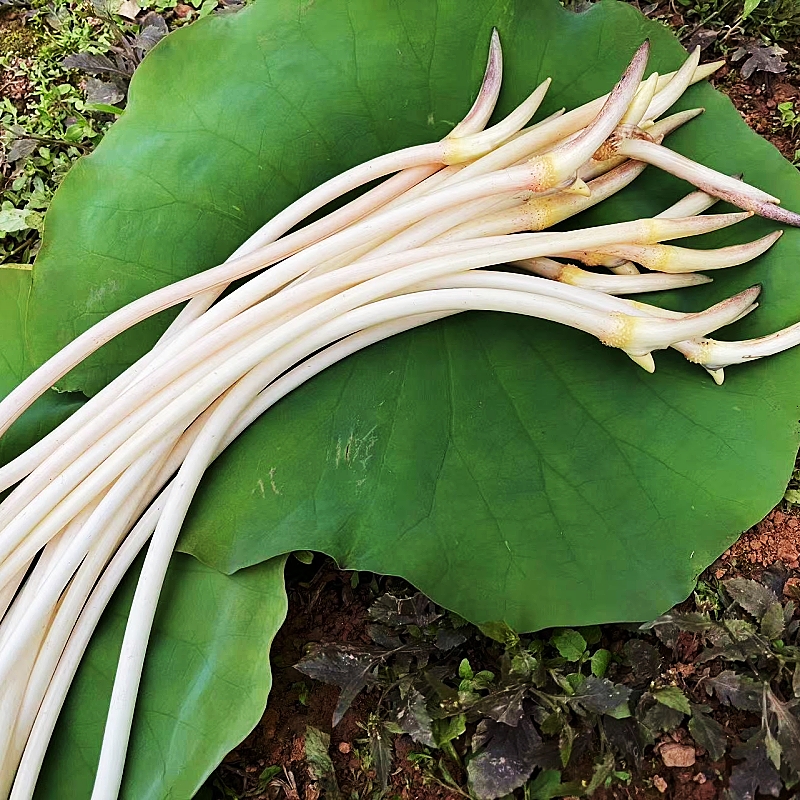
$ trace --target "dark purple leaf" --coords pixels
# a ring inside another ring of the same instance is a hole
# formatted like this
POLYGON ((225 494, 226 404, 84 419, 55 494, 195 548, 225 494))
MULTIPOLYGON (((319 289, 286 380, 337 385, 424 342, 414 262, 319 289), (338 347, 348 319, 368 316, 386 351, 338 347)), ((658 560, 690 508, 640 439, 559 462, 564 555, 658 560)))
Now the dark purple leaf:
POLYGON ((687 613, 675 612, 670 612, 649 623, 640 626, 641 630, 653 629, 667 646, 674 646, 674 630, 692 633, 705 633, 713 629, 722 627, 717 623, 712 621, 707 615, 694 612, 687 613), (661 637, 666 635, 669 640, 661 637))
POLYGON ((570 699, 570 702, 579 704, 588 711, 599 714, 604 714, 614 710, 627 701, 631 694, 631 690, 623 685, 615 684, 606 678, 600 678, 590 675, 585 680, 582 685, 570 699))
POLYGON ((86 83, 86 102, 96 104, 114 105, 124 99, 125 93, 116 84, 100 80, 96 78, 90 77, 86 83))
POLYGON ((377 624, 367 625, 367 632, 371 640, 380 647, 389 650, 395 649, 402 646, 402 641, 396 633, 384 625, 377 624))
POLYGON ((781 57, 788 52, 777 45, 765 45, 759 41, 753 41, 737 49, 731 56, 733 61, 738 61, 749 55, 741 69, 742 76, 747 80, 756 70, 778 74, 786 71, 787 66, 781 57))
POLYGON ((426 706, 425 698, 418 690, 411 688, 403 700, 397 714, 397 722, 404 732, 421 744, 431 747, 435 746, 432 728, 432 720, 426 706))
POLYGON ((472 791, 479 800, 493 800, 509 793, 523 785, 537 766, 545 766, 540 763, 543 743, 530 718, 525 717, 514 727, 486 719, 479 723, 471 741, 472 751, 477 754, 470 760, 467 770, 472 791))
POLYGON ((662 659, 657 649, 652 645, 640 639, 632 639, 625 643, 623 651, 626 661, 633 671, 634 685, 642 687, 647 685, 660 674, 662 666, 662 659))
POLYGON ((735 759, 744 760, 733 767, 729 781, 728 800, 752 800, 759 794, 770 795, 778 798, 782 787, 782 782, 778 772, 768 756, 765 744, 765 733, 761 729, 743 744, 733 748, 731 755, 735 759))
POLYGON ((37 140, 24 138, 20 138, 14 140, 7 154, 6 158, 9 163, 14 163, 30 155, 35 151, 39 144, 37 140))
POLYGON ((387 651, 369 648, 361 648, 344 645, 333 645, 316 648, 295 666, 297 670, 314 679, 340 687, 341 691, 338 703, 333 716, 333 727, 338 724, 360 691, 374 681, 374 669, 387 651))
POLYGON ((443 666, 439 666, 427 670, 424 674, 425 682, 434 692, 440 701, 453 702, 458 701, 458 691, 452 687, 443 682, 443 678, 449 678, 451 674, 450 670, 443 666))
POLYGON ((149 12, 141 22, 139 35, 135 36, 132 42, 132 46, 141 50, 146 53, 151 49, 163 38, 168 34, 168 28, 166 22, 160 15, 155 12, 149 12))
POLYGON ((368 612, 370 617, 375 620, 391 627, 399 627, 413 625, 423 628, 442 616, 436 609, 433 603, 420 592, 411 597, 399 598, 387 593, 377 599, 368 612))
POLYGON ((718 37, 720 31, 700 28, 693 33, 685 43, 686 49, 692 52, 698 45, 702 51, 709 47, 718 37))
POLYGON ((510 686, 494 692, 482 698, 473 706, 473 710, 483 716, 487 716, 496 721, 513 727, 517 725, 523 716, 523 704, 527 690, 527 686, 510 686))
POLYGON ((77 69, 92 75, 109 74, 115 74, 122 75, 129 77, 129 73, 121 69, 119 64, 114 62, 106 56, 86 53, 80 53, 68 56, 63 59, 62 63, 64 67, 72 69, 77 69))
POLYGON ((369 744, 372 763, 375 769, 378 788, 382 790, 386 788, 391 770, 392 750, 392 744, 390 739, 382 728, 373 728, 369 737, 369 744))
POLYGON ((761 574, 760 581, 775 593, 776 597, 781 598, 785 585, 789 577, 789 573, 783 564, 776 561, 761 574))
POLYGON ((767 711, 777 719, 777 730, 776 739, 781 748, 784 763, 790 767, 796 776, 800 777, 800 721, 795 713, 798 705, 797 700, 793 703, 784 703, 768 688, 767 693, 767 711))
POLYGON ((467 636, 459 630, 447 628, 441 628, 436 632, 435 646, 440 650, 447 651, 459 646, 467 641, 467 636))
POLYGON ((706 681, 706 691, 711 695, 712 689, 720 701, 744 711, 760 711, 762 707, 762 698, 763 688, 761 684, 754 682, 751 678, 738 674, 731 670, 727 670, 706 681))
POLYGON ((723 757, 727 748, 727 736, 722 725, 709 716, 695 709, 688 725, 689 731, 695 742, 706 750, 713 761, 717 761, 723 757))
POLYGON ((766 655, 769 651, 769 643, 757 634, 756 626, 744 619, 725 619, 724 629, 710 631, 707 636, 714 646, 703 651, 696 659, 696 663, 702 663, 719 658, 731 661, 744 661, 753 656, 766 655))
POLYGON ((777 597, 772 590, 753 580, 742 578, 735 578, 723 581, 723 586, 732 599, 746 611, 757 619, 761 619, 771 605, 777 601, 777 597))
POLYGON ((612 748, 618 752, 627 763, 639 763, 643 756, 645 748, 655 742, 650 730, 646 728, 637 720, 633 718, 618 719, 611 717, 603 717, 603 727, 607 739, 612 748))

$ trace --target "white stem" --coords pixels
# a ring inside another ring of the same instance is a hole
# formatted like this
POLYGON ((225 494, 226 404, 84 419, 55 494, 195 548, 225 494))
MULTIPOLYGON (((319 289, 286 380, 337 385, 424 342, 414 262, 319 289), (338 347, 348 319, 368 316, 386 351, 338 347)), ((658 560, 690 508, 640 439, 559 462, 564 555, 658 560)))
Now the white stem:
MULTIPOLYGON (((114 519, 113 527, 103 532, 103 539, 91 548, 64 595, 34 664, 16 723, 14 735, 15 767, 18 765, 48 687, 52 680, 65 647, 85 604, 98 580, 117 549, 129 533, 131 526, 127 518, 114 519)), ((132 518, 136 519, 151 504, 152 496, 163 487, 155 481, 146 491, 138 492, 140 499, 139 507, 132 518)), ((160 449, 165 452, 168 446, 166 445, 160 449)))
MULTIPOLYGON (((33 570, 28 574, 21 589, 0 625, 0 652, 4 649, 6 643, 16 629, 22 616, 39 592, 54 564, 57 564, 75 532, 85 523, 96 508, 103 496, 99 496, 86 506, 75 518, 51 539, 40 555, 33 570)), ((29 565, 34 561, 33 553, 28 561, 29 565)))
MULTIPOLYGON (((153 532, 169 491, 168 487, 159 496, 123 543, 96 585, 71 634, 43 700, 30 735, 19 768, 10 800, 30 800, 61 708, 78 666, 92 634, 108 602, 141 548, 153 532)), ((306 360, 268 387, 254 399, 227 434, 215 457, 258 417, 277 401, 312 377, 343 358, 380 340, 447 315, 447 313, 409 317, 374 326, 344 339, 306 360)))
POLYGON ((718 202, 718 198, 701 191, 696 191, 689 194, 668 208, 656 215, 657 218, 678 218, 698 215, 709 209, 718 202))
MULTIPOLYGON (((477 242, 462 242, 447 246, 437 252, 452 252, 452 258, 438 262, 450 270, 450 264, 462 263, 466 266, 453 269, 467 269, 472 262, 478 267, 513 259, 556 254, 567 240, 573 245, 581 241, 596 242, 597 246, 624 241, 658 241, 665 238, 695 234, 731 224, 747 216, 741 214, 700 217, 687 220, 641 221, 588 229, 575 234, 526 234, 477 242)), ((28 531, 42 520, 42 509, 50 500, 31 505, 28 501, 41 489, 41 496, 62 498, 100 462, 77 457, 83 448, 79 444, 100 430, 98 419, 106 419, 108 427, 115 425, 114 435, 106 441, 106 448, 98 458, 105 458, 112 450, 112 441, 124 441, 134 423, 130 417, 119 423, 112 416, 120 407, 132 410, 138 406, 134 399, 139 396, 133 389, 105 411, 99 413, 92 427, 82 432, 83 438, 74 438, 57 452, 46 461, 0 505, 5 528, 0 548, 0 560, 25 538, 19 531, 28 531), (51 469, 56 462, 63 467, 56 481, 50 482, 51 469), (65 458, 72 461, 67 468, 65 458)), ((288 259, 276 268, 251 280, 246 286, 230 295, 211 310, 194 327, 206 325, 213 330, 225 320, 231 320, 259 300, 259 295, 270 294, 268 278, 281 285, 286 281, 279 274, 293 259, 288 259)), ((423 257, 425 252, 399 254, 359 264, 364 274, 373 274, 369 270, 381 272, 423 257)), ((79 502, 79 495, 51 522, 51 528, 79 502)), ((226 375, 231 363, 239 363, 234 359, 219 368, 226 375)), ((290 272, 303 272, 308 264, 302 262, 300 270, 296 265, 290 272)), ((174 376, 174 366, 165 365, 162 369, 174 376)), ((175 344, 188 333, 188 329, 175 339, 175 344)), ((281 303, 286 298, 284 293, 276 302, 281 303)))
MULTIPOLYGON (((119 319, 131 319, 125 328, 159 311, 198 296, 178 317, 166 334, 165 343, 178 331, 201 316, 232 282, 258 268, 264 259, 255 258, 251 268, 240 274, 234 270, 225 280, 226 264, 241 264, 242 259, 251 258, 311 214, 347 192, 384 175, 401 170, 405 171, 317 223, 288 236, 272 249, 274 262, 329 236, 401 194, 437 170, 447 148, 444 143, 432 143, 381 156, 338 175, 305 195, 271 220, 244 243, 225 264, 218 266, 214 281, 194 283, 195 289, 174 300, 167 293, 162 297, 166 305, 157 304, 138 319, 136 314, 120 315, 119 319)), ((483 84, 470 112, 445 142, 450 142, 480 132, 493 111, 499 93, 502 76, 502 58, 498 37, 493 33, 483 84)), ((68 366, 69 357, 61 360, 53 359, 28 378, 0 403, 0 436, 4 433, 15 419, 39 396, 68 372, 80 359, 68 366)), ((104 341, 92 342, 98 331, 91 329, 81 339, 95 351, 104 341)), ((7 474, 0 479, 0 485, 10 486, 22 477, 19 473, 7 474)), ((122 380, 115 391, 126 384, 122 380)))
POLYGON ((636 93, 632 102, 620 121, 620 125, 633 125, 638 126, 642 121, 657 91, 659 74, 655 71, 641 84, 636 93))
POLYGON ((537 275, 572 285, 617 295, 623 295, 675 289, 704 284, 711 282, 711 278, 703 275, 690 273, 677 275, 654 273, 627 275, 610 275, 583 270, 571 264, 564 264, 545 258, 516 261, 515 265, 523 268, 537 275))
POLYGON ((752 242, 721 248, 706 250, 697 250, 666 245, 617 245, 605 249, 602 253, 633 261, 653 271, 675 274, 727 268, 747 263, 766 252, 782 235, 782 231, 778 230, 752 242))
POLYGON ((0 686, 4 683, 30 641, 41 633, 58 599, 82 562, 99 537, 106 536, 116 539, 128 526, 149 488, 149 479, 153 471, 173 446, 178 434, 173 433, 135 463, 120 477, 98 505, 84 525, 76 532, 59 561, 51 566, 50 570, 36 595, 25 609, 13 631, 0 650, 0 686))
POLYGON ((16 776, 11 795, 12 800, 30 800, 33 796, 39 773, 62 706, 86 648, 104 610, 120 582, 154 529, 165 500, 163 493, 137 524, 122 544, 95 587, 74 628, 46 692, 25 747, 16 776))
POLYGON ((640 139, 625 139, 619 143, 618 154, 649 163, 689 182, 708 193, 729 200, 739 207, 751 210, 750 206, 760 202, 770 204, 779 203, 778 198, 736 179, 695 162, 658 144, 640 139))
POLYGON ((655 95, 641 119, 645 120, 656 119, 666 112, 680 98, 691 84, 698 68, 700 57, 700 48, 696 47, 680 68, 663 88, 655 95))

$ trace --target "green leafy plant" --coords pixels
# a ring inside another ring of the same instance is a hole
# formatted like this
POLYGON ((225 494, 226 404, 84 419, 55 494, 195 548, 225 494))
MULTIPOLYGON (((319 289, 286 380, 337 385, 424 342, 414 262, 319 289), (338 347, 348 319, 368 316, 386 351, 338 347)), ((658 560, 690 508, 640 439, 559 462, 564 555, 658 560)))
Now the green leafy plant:
POLYGON ((369 691, 377 708, 375 727, 385 732, 378 746, 392 749, 395 736, 409 735, 420 749, 413 758, 434 780, 488 800, 522 789, 525 797, 585 796, 616 781, 639 779, 650 756, 657 753, 668 765, 675 752, 706 752, 710 762, 719 762, 729 753, 735 761, 726 798, 744 800, 758 790, 769 793, 797 783, 800 740, 800 643, 795 600, 780 600, 787 574, 779 569, 767 573, 760 582, 739 577, 697 589, 693 611, 677 608, 639 629, 557 629, 538 637, 518 636, 494 627, 491 638, 417 594, 385 593, 368 609, 370 645, 345 645, 331 641, 312 646, 296 668, 310 677, 340 687, 341 695, 332 722, 336 726, 359 691, 369 691), (694 641, 691 669, 675 673, 678 642, 694 641), (743 713, 740 730, 719 723, 729 705, 743 713), (485 668, 472 666, 476 658, 485 668))
MULTIPOLYGON (((800 125, 800 113, 796 109, 795 103, 791 101, 786 101, 778 104, 777 109, 781 127, 789 129, 796 142, 797 130, 800 125)), ((793 161, 794 165, 800 165, 800 148, 795 153, 793 161)))
MULTIPOLYGON (((651 615, 686 593, 696 572, 740 530, 766 510, 782 487, 795 440, 790 369, 751 367, 735 383, 736 407, 711 399, 708 385, 687 380, 680 365, 668 362, 655 389, 618 374, 607 354, 581 355, 580 337, 549 338, 546 327, 486 319, 456 321, 357 358, 282 405, 273 423, 257 426, 268 445, 247 436, 205 485, 182 545, 215 567, 230 572, 298 548, 326 550, 357 567, 401 571, 474 620, 503 618, 517 629, 651 615), (747 386, 763 386, 766 375, 772 391, 769 408, 747 386), (598 450, 574 452, 575 430, 588 429, 584 441, 598 450), (498 372, 496 366, 526 361, 526 374, 498 372), (473 592, 474 581, 503 588, 494 596, 473 592), (505 448, 502 471, 494 470, 499 440, 505 448), (669 506, 668 497, 692 497, 692 505, 669 506), (459 564, 442 578, 441 564, 454 556, 459 564), (224 536, 236 507, 236 539, 224 536), (532 581, 547 604, 532 603, 532 581), (530 375, 549 376, 531 391, 530 375), (663 435, 641 447, 660 425, 663 435), (403 531, 404 547, 396 546, 396 531, 403 531), (388 496, 401 500, 386 513, 388 496), (693 442, 680 453, 674 442, 693 442), (436 372, 446 362, 453 372, 436 372)), ((338 148, 316 130, 309 146, 333 154, 324 167, 334 172, 394 143, 429 140, 429 119, 444 128, 466 96, 445 62, 404 64, 406 123, 401 132, 364 119, 390 119, 394 101, 374 85, 343 100, 333 86, 342 78, 323 65, 343 41, 364 37, 317 8, 298 20, 280 7, 253 7, 245 24, 213 19, 187 32, 194 44, 182 50, 177 36, 156 47, 133 83, 131 107, 102 147, 76 169, 54 202, 33 285, 19 284, 28 312, 22 346, 39 356, 57 347, 79 306, 88 317, 213 259, 302 187, 317 183, 321 175, 295 145, 309 122, 294 115, 284 93, 272 92, 275 69, 283 81, 316 86, 315 120, 330 127, 338 148), (231 97, 231 88, 197 65, 202 102, 160 104, 158 97, 184 97, 179 65, 189 51, 219 53, 221 25, 247 76, 263 74, 264 81, 234 85, 242 116, 231 147, 229 124, 203 115, 231 97), (297 180, 266 187, 262 173, 276 174, 271 154, 279 152, 297 163, 281 162, 297 180), (286 30, 266 66, 255 29, 286 30), (298 69, 284 43, 309 38, 320 43, 298 69), (192 154, 203 151, 203 170, 185 172, 192 154), (254 158, 252 143, 267 135, 271 146, 254 158), (58 278, 77 252, 81 270, 58 278), (114 181, 96 180, 95 169, 108 169, 114 181), (164 152, 172 153, 171 169, 163 170, 164 152), (127 237, 111 230, 121 222, 127 237)), ((741 141, 742 164, 791 205, 796 194, 793 171, 762 146, 708 90, 699 90, 712 120, 682 143, 707 150, 719 131, 741 141)), ((545 28, 571 37, 588 52, 604 19, 637 40, 651 30, 632 10, 608 4, 575 18, 549 4, 506 23, 512 40, 545 28)), ((62 386, 92 393, 163 326, 154 323, 126 338, 123 351, 110 349, 62 386)), ((595 220, 636 207, 654 212, 681 194, 678 183, 653 176, 607 209, 591 212, 595 220)), ((479 10, 437 24, 437 52, 469 54, 487 23, 479 10)), ((369 8, 359 18, 375 24, 391 52, 427 51, 432 42, 416 40, 397 10, 369 8)), ((553 102, 576 103, 617 68, 608 60, 581 76, 561 73, 553 102)), ((789 280, 793 237, 787 236, 763 263, 776 287, 789 280)), ((652 31, 663 65, 679 61, 677 45, 663 32, 652 31)), ((351 61, 347 80, 376 79, 387 66, 351 61)), ((526 63, 512 63, 527 79, 551 66, 526 50, 526 63)), ((782 293, 764 324, 784 323, 790 297, 782 293)), ((25 422, 19 430, 32 439, 39 434, 25 422)), ((723 155, 712 161, 723 170, 730 166, 723 155)), ((757 331, 748 319, 739 330, 757 331)), ((729 243, 724 233, 709 242, 729 243)))
POLYGON ((777 109, 780 116, 780 123, 782 127, 789 128, 793 134, 800 122, 800 113, 795 109, 795 105, 791 100, 778 104, 777 109))
POLYGON ((167 23, 157 13, 144 16, 139 24, 126 23, 106 10, 81 3, 71 6, 49 6, 29 10, 23 28, 4 29, 4 43, 0 51, 0 66, 4 71, 0 104, 0 165, 5 179, 1 185, 0 222, 0 265, 29 265, 39 248, 43 211, 48 207, 55 190, 74 161, 94 149, 115 117, 123 112, 129 79, 145 54, 167 33, 167 23))
POLYGON ((690 35, 702 29, 712 34, 710 38, 722 53, 743 40, 763 39, 768 43, 777 43, 782 40, 792 42, 800 28, 800 10, 794 0, 699 0, 678 0, 688 24, 686 33, 690 35))
MULTIPOLYGON (((716 608, 698 613, 672 612, 645 626, 653 629, 664 643, 672 646, 679 631, 699 636, 706 646, 696 657, 695 664, 719 664, 723 669, 696 683, 723 705, 753 714, 755 725, 743 732, 743 741, 732 747, 730 753, 737 762, 731 774, 727 795, 732 800, 740 800, 760 793, 777 795, 783 785, 790 789, 800 781, 800 700, 800 622, 796 617, 796 598, 781 602, 786 574, 772 574, 770 584, 742 578, 726 579, 718 589, 716 608)), ((701 714, 693 716, 688 728, 694 739, 718 759, 726 752, 726 736, 720 725, 704 716, 702 707, 697 707, 701 714)))

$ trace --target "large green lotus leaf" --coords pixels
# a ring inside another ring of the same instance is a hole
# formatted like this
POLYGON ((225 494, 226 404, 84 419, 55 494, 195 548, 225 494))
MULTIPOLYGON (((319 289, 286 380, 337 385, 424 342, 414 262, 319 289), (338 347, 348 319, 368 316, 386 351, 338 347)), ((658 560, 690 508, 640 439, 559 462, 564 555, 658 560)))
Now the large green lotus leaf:
MULTIPOLYGON (((286 597, 283 578, 284 558, 280 557, 228 577, 183 554, 174 555, 154 624, 138 699, 121 795, 126 800, 186 800, 193 797, 217 763, 255 727, 265 708, 270 685, 269 646, 286 615, 286 597)), ((103 616, 69 692, 42 769, 36 798, 80 800, 90 797, 123 634, 141 563, 141 557, 123 581, 103 616)))
MULTIPOLYGON (((31 369, 25 341, 24 325, 31 284, 30 272, 11 269, 0 269, 0 399, 8 394, 31 369)), ((61 394, 51 391, 38 400, 12 427, 0 440, 0 465, 3 465, 28 448, 65 418, 80 405, 82 399, 74 395, 61 394)))
MULTIPOLYGON (((440 323, 372 348, 321 375, 270 411, 212 468, 192 509, 181 548, 229 573, 297 547, 327 551, 344 566, 403 575, 437 600, 476 621, 502 618, 519 629, 651 617, 687 594, 698 572, 779 499, 796 453, 800 354, 792 353, 731 371, 723 389, 672 353, 658 354, 658 372, 652 376, 585 335, 546 323, 491 314, 472 314, 440 323)), ((97 318, 147 290, 219 261, 268 217, 320 181, 372 155, 441 136, 466 110, 482 71, 490 28, 498 25, 506 53, 505 112, 547 75, 554 78, 542 115, 608 91, 642 38, 653 40, 652 67, 662 72, 677 67, 686 53, 667 31, 624 4, 607 0, 576 16, 554 1, 358 0, 319 3, 262 0, 236 16, 209 19, 169 37, 148 58, 133 80, 130 108, 91 157, 83 160, 63 183, 48 217, 43 250, 35 268, 30 344, 41 360, 97 318)), ((708 108, 705 116, 671 138, 673 147, 727 173, 739 172, 800 210, 800 178, 772 147, 750 131, 727 100, 707 86, 697 86, 681 102, 708 108)), ((800 317, 797 281, 799 234, 793 230, 753 265, 715 274, 715 284, 664 299, 675 306, 701 307, 757 280, 765 286, 762 306, 730 333, 748 335, 771 331, 800 317)), ((685 185, 650 168, 636 184, 580 222, 628 219, 655 214, 688 190, 685 185)), ((165 319, 131 332, 65 381, 65 387, 93 391, 150 345, 165 319)), ((773 226, 751 220, 734 231, 703 237, 704 247, 755 237, 773 226)))

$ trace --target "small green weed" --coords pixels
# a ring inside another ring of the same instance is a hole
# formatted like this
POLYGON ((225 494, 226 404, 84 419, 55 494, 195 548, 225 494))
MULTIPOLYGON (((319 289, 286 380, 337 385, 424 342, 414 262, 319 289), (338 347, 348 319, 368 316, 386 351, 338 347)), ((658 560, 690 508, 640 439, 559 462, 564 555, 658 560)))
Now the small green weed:
POLYGON ((790 101, 778 104, 777 109, 780 119, 780 125, 785 128, 789 128, 793 135, 800 124, 800 113, 797 109, 794 102, 790 101))
MULTIPOLYGON (((777 109, 779 117, 780 128, 788 129, 795 144, 800 145, 800 115, 800 111, 795 103, 791 101, 787 101, 778 104, 777 109)), ((795 152, 793 160, 794 164, 800 166, 800 146, 795 152)))

